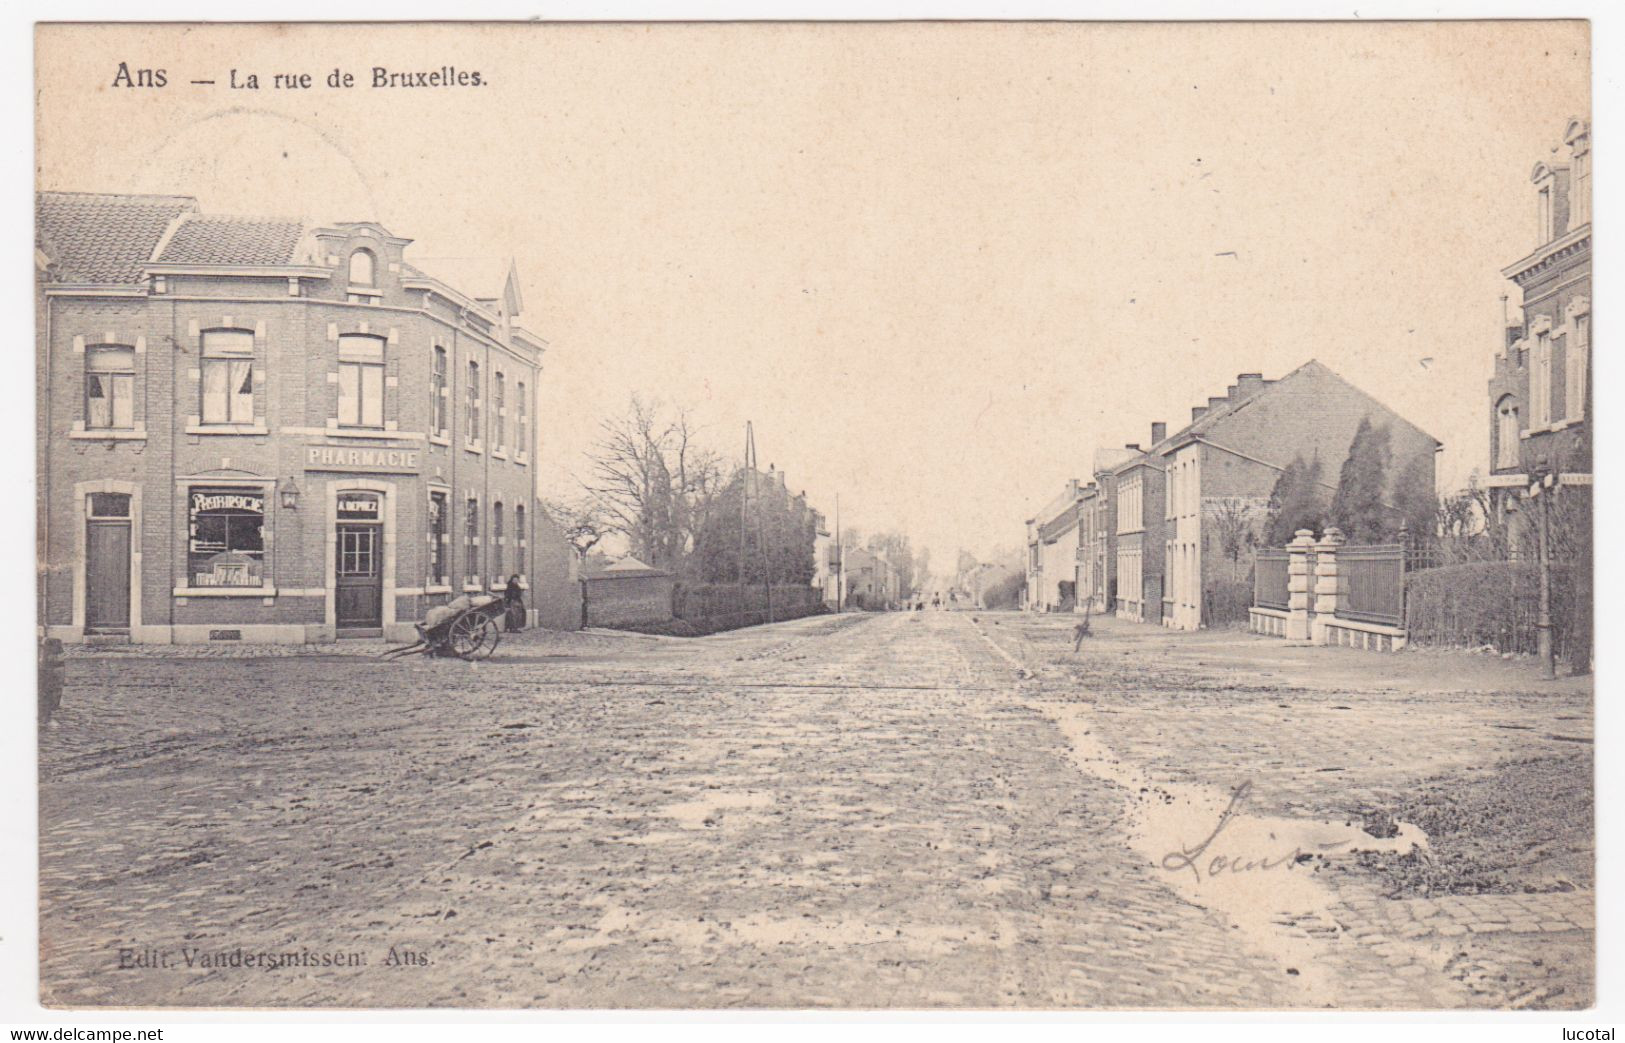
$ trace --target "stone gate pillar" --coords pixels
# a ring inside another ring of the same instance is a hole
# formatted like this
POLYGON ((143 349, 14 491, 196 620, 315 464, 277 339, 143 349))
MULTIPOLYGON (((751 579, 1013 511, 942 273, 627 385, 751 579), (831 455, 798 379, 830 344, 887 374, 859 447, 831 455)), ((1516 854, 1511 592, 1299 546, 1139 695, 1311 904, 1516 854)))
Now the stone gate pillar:
POLYGON ((1288 567, 1288 614, 1285 624, 1285 637, 1290 640, 1306 640, 1310 639, 1311 583, 1309 557, 1316 544, 1312 530, 1300 529, 1295 533, 1295 537, 1288 545, 1289 556, 1288 567))
POLYGON ((1341 582, 1337 558, 1338 549, 1346 542, 1338 527, 1328 527, 1315 547, 1313 598, 1314 614, 1309 637, 1315 644, 1328 644, 1327 632, 1329 626, 1335 619, 1341 595, 1341 582))

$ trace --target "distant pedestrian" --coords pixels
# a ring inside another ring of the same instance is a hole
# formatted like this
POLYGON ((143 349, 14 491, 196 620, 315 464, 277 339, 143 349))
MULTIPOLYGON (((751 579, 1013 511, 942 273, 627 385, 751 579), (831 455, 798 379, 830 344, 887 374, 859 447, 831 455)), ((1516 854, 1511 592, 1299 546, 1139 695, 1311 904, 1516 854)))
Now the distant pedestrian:
POLYGON ((526 615, 520 578, 517 574, 510 576, 504 594, 506 631, 512 633, 519 632, 524 629, 526 615))

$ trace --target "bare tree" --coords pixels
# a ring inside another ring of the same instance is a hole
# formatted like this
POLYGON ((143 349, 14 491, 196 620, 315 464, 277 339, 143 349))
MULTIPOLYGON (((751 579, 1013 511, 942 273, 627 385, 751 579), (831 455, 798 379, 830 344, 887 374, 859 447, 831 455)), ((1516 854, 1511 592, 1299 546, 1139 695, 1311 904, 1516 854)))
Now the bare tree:
POLYGON ((542 501, 542 506, 560 528, 567 542, 571 544, 580 558, 584 558, 594 547, 615 530, 607 512, 591 496, 581 496, 568 501, 542 501))
POLYGON ((685 407, 670 407, 632 395, 626 414, 600 423, 600 437, 589 454, 590 473, 583 485, 602 507, 612 531, 626 535, 632 554, 651 566, 676 570, 682 567, 712 502, 722 485, 725 470, 719 454, 700 443, 695 425, 685 407))

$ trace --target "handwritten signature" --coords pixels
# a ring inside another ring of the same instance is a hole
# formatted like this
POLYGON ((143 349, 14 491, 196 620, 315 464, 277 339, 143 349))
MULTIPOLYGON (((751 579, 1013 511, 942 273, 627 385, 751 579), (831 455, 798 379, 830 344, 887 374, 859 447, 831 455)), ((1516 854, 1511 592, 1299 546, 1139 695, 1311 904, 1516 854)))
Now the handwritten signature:
MULTIPOLYGON (((1251 792, 1252 782, 1246 781, 1237 786, 1213 830, 1199 844, 1165 854, 1160 862, 1164 870, 1175 873, 1188 869, 1194 874, 1197 884, 1204 880, 1203 861, 1209 848, 1230 823, 1239 815, 1251 792)), ((1266 872, 1284 866, 1288 868, 1313 856, 1298 845, 1288 852, 1277 857, 1249 858, 1215 855, 1206 858, 1205 876, 1210 879, 1223 874, 1239 874, 1251 872, 1266 872)), ((1337 841, 1327 844, 1317 845, 1315 849, 1323 851, 1347 845, 1348 841, 1337 841)))

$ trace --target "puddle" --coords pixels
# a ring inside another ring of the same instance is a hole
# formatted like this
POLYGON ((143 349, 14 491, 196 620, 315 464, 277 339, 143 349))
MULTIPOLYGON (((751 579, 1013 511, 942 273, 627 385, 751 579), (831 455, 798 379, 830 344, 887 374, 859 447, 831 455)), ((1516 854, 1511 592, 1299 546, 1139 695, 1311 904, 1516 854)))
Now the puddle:
POLYGON ((1320 963, 1320 945, 1287 924, 1324 912, 1337 898, 1331 888, 1313 875, 1318 861, 1349 856, 1358 851, 1402 853, 1428 844, 1423 831, 1401 822, 1396 837, 1373 838, 1356 823, 1259 815, 1248 810, 1251 784, 1242 780, 1233 791, 1197 784, 1156 782, 1115 755, 1092 731, 1090 709, 1073 704, 1043 704, 1069 743, 1074 761, 1087 774, 1119 784, 1130 793, 1129 843, 1163 882, 1192 904, 1223 914, 1252 946, 1297 972, 1294 977, 1313 1005, 1331 1002, 1339 992, 1330 970, 1320 963))
POLYGON ((766 793, 717 793, 704 799, 667 806, 660 813, 675 819, 682 828, 694 830, 721 825, 728 811, 746 810, 771 806, 774 802, 773 795, 766 793))

